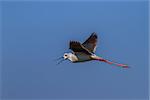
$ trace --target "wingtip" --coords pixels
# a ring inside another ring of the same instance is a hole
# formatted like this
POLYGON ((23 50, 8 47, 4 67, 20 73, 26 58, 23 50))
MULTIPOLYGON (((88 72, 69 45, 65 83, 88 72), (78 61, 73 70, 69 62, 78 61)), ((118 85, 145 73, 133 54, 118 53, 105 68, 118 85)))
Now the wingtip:
POLYGON ((94 32, 90 35, 96 37, 97 38, 98 37, 96 32, 94 32))
POLYGON ((96 35, 97 33, 96 32, 92 32, 92 35, 96 35))

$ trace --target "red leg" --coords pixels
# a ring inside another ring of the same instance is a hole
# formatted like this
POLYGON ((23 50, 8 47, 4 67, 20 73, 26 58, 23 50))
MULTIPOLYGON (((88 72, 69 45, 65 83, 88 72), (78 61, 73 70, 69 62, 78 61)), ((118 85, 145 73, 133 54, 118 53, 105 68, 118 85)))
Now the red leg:
POLYGON ((108 63, 109 64, 113 64, 119 67, 125 68, 129 68, 130 67, 124 64, 120 64, 113 62, 107 60, 102 58, 98 58, 100 59, 96 59, 96 60, 108 63))

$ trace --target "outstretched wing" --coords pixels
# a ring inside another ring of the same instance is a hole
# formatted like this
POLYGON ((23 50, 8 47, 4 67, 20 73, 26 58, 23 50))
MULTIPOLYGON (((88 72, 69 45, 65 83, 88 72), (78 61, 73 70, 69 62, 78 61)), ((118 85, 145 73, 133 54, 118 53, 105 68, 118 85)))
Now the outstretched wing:
POLYGON ((90 55, 93 54, 87 50, 80 42, 74 41, 70 41, 69 49, 70 49, 75 53, 80 52, 90 55))
POLYGON ((94 31, 91 35, 82 45, 86 48, 91 52, 94 53, 96 49, 97 41, 98 37, 96 33, 94 31))

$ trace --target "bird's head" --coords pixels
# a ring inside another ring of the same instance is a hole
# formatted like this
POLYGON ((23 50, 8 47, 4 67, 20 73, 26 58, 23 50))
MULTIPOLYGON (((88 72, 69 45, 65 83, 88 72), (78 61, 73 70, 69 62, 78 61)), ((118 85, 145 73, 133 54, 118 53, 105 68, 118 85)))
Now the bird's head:
POLYGON ((69 53, 64 53, 63 57, 65 60, 69 58, 69 53))
POLYGON ((61 60, 57 63, 59 64, 66 60, 70 57, 70 53, 63 53, 65 54, 61 57, 60 57, 57 59, 55 60, 61 60))

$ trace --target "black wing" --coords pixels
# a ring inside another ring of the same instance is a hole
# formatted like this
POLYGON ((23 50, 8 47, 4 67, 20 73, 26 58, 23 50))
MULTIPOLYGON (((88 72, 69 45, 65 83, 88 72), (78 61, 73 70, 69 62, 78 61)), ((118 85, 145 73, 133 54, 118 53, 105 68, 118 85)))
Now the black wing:
POLYGON ((87 50, 80 42, 74 41, 70 41, 69 49, 71 49, 74 53, 79 52, 85 53, 86 54, 91 55, 92 53, 87 50))
POLYGON ((98 37, 96 33, 94 31, 91 35, 82 45, 86 48, 91 52, 94 53, 96 49, 97 41, 98 37))

